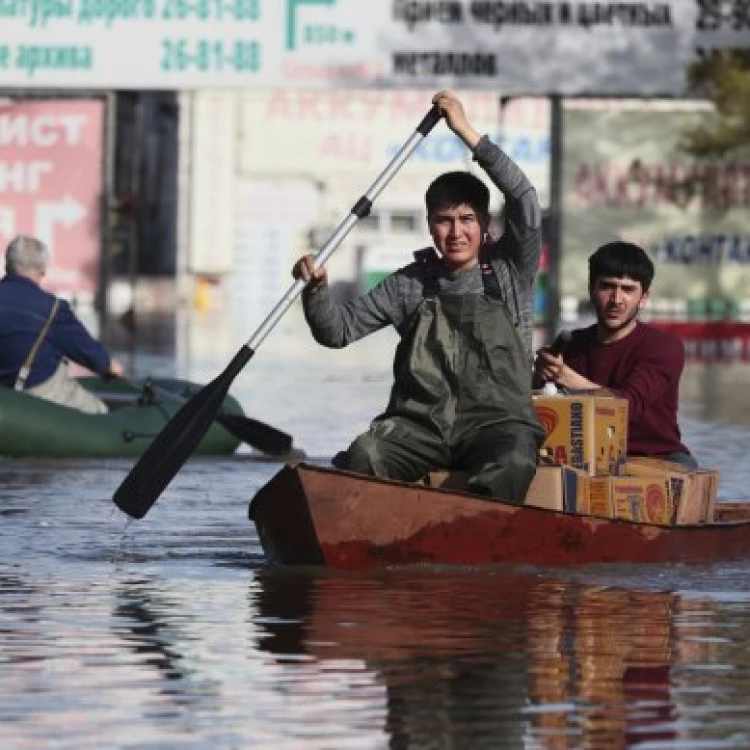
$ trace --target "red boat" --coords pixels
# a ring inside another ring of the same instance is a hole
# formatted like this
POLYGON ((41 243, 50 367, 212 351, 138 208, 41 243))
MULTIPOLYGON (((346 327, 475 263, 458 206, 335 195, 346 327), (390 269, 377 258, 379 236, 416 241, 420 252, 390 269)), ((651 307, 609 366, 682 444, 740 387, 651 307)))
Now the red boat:
POLYGON ((283 467, 254 497, 248 510, 268 558, 281 564, 322 565, 350 570, 415 563, 478 565, 501 563, 525 563, 546 566, 565 566, 596 563, 675 563, 710 562, 750 557, 750 503, 717 503, 715 523, 690 526, 666 526, 566 513, 529 506, 486 500, 465 493, 360 475, 302 463, 283 467))

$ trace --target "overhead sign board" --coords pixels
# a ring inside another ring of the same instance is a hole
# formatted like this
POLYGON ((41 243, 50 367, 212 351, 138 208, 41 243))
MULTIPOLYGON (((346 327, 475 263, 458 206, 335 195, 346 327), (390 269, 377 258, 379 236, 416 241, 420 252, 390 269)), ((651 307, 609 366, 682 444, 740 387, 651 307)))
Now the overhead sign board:
POLYGON ((173 89, 244 87, 336 88, 347 87, 456 87, 494 89, 513 94, 679 95, 685 92, 685 68, 696 57, 718 47, 748 47, 750 16, 746 0, 651 0, 635 2, 455 0, 153 0, 58 0, 51 2, 0 0, 0 87, 154 88, 173 89))

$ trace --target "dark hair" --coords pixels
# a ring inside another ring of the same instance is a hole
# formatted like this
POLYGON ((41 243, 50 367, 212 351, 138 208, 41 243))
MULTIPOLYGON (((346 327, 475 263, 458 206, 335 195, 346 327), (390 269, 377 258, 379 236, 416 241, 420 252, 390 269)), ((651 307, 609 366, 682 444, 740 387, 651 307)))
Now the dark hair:
POLYGON ((615 241, 600 246, 589 258, 589 285, 593 286, 597 279, 603 277, 613 277, 617 278, 628 277, 640 282, 643 292, 647 292, 653 280, 655 272, 654 265, 644 250, 640 247, 632 243, 621 241, 615 241))
POLYGON ((425 195, 426 208, 428 217, 441 209, 450 208, 465 204, 472 208, 483 223, 487 223, 489 216, 489 209, 490 193, 484 182, 469 172, 462 171, 446 172, 438 177, 429 185, 425 195))

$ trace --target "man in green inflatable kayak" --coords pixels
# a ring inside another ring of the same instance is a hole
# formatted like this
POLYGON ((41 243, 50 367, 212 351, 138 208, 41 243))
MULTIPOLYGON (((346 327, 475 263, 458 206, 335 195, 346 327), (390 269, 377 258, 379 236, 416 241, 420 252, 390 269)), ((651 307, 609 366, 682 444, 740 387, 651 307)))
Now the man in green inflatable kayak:
POLYGON ((44 243, 34 237, 19 235, 10 242, 5 251, 5 275, 0 281, 0 386, 22 390, 32 395, 92 414, 106 413, 106 405, 83 387, 68 374, 66 360, 70 360, 102 376, 120 376, 124 373, 121 363, 110 355, 104 347, 91 336, 66 302, 43 290, 40 285, 48 267, 49 253, 44 243))

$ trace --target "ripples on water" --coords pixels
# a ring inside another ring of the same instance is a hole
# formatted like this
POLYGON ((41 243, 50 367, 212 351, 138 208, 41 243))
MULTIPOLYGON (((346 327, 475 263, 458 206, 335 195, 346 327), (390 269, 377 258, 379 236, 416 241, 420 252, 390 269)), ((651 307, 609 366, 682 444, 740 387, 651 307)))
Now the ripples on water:
MULTIPOLYGON (((125 461, 0 461, 0 747, 5 748, 381 748, 485 748, 750 747, 750 566, 604 566, 566 570, 412 567, 361 574, 267 567, 246 510, 249 499, 280 467, 243 453, 235 458, 189 461, 144 520, 129 523, 109 499, 131 464, 125 461)), ((324 460, 361 428, 384 401, 389 379, 348 372, 337 378, 261 366, 260 374, 274 373, 238 395, 250 414, 290 431, 315 460, 324 460)), ((708 377, 704 371, 688 373, 683 393, 685 437, 703 462, 724 469, 723 498, 748 496, 747 466, 738 466, 750 438, 744 398, 733 406, 717 399, 711 413, 700 399, 708 377)), ((742 369, 716 375, 740 399, 742 369)))

